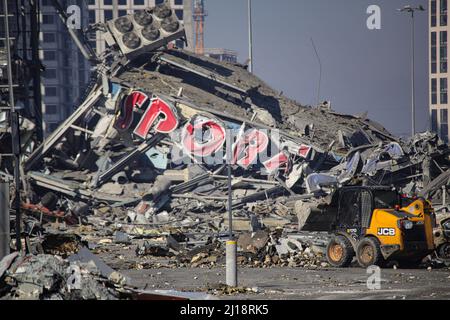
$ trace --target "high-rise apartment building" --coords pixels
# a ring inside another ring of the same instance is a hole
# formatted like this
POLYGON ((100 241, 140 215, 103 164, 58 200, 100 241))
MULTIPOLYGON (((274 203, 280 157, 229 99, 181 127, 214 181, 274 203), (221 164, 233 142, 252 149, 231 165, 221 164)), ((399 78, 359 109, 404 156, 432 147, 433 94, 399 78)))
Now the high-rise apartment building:
MULTIPOLYGON (((80 98, 83 94, 89 79, 90 68, 90 64, 81 53, 68 33, 67 28, 57 14, 55 9, 52 5, 51 0, 41 0, 40 31, 40 57, 42 65, 45 69, 42 74, 43 94, 43 104, 42 108, 43 118, 43 129, 46 134, 52 131, 64 120, 71 114, 78 103, 80 98)), ((88 22, 88 9, 86 1, 82 0, 60 0, 59 2, 65 11, 71 5, 77 5, 80 9, 81 26, 87 26, 88 22)))
POLYGON ((430 29, 429 40, 429 46, 430 50, 429 57, 429 89, 430 94, 429 103, 430 107, 431 131, 438 133, 441 139, 446 142, 449 142, 449 113, 448 88, 449 81, 448 58, 449 45, 448 40, 450 30, 448 23, 448 0, 429 0, 429 25, 430 29))

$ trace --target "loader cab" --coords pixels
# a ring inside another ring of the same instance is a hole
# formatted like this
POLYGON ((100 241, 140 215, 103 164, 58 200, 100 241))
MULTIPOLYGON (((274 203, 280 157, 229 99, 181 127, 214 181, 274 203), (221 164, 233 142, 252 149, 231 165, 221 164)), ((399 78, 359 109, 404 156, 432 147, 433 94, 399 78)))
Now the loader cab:
POLYGON ((384 187, 360 187, 344 187, 338 190, 337 193, 333 197, 337 211, 336 220, 334 226, 338 230, 355 235, 359 235, 363 234, 365 229, 369 228, 374 210, 375 209, 392 209, 397 206, 401 206, 401 198, 397 191, 384 187))

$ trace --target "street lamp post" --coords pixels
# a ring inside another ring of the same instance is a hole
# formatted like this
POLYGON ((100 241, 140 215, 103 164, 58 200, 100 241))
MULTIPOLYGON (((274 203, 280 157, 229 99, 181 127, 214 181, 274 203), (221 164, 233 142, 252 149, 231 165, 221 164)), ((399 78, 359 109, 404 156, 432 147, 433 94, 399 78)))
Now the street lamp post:
POLYGON ((411 100, 412 122, 412 136, 414 136, 416 132, 415 115, 415 40, 414 15, 415 11, 426 11, 421 5, 417 7, 413 7, 408 5, 402 8, 397 10, 401 12, 406 12, 411 14, 411 49, 412 53, 411 62, 411 100))
POLYGON ((252 26, 252 15, 251 0, 248 0, 248 29, 249 35, 248 33, 249 39, 249 72, 252 73, 253 73, 253 48, 252 41, 253 43, 252 26))

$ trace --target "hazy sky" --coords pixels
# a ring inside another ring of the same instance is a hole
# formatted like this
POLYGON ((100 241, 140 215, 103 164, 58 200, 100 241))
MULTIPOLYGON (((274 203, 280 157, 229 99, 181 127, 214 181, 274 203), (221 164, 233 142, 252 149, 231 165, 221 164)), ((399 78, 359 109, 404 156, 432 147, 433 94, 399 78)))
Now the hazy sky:
MULTIPOLYGON (((407 4, 422 5, 428 9, 427 0, 370 0, 253 0, 254 72, 277 90, 305 105, 316 105, 319 75, 319 67, 310 38, 313 38, 321 59, 323 68, 321 92, 321 100, 330 100, 334 110, 342 113, 355 114, 369 111, 369 117, 382 123, 387 129, 396 134, 409 134, 411 130, 411 83, 410 79, 411 39, 411 17, 395 10, 407 4), (366 21, 369 16, 366 12, 368 5, 379 5, 381 9, 381 30, 367 30, 366 21)), ((248 58, 247 0, 205 0, 206 11, 205 47, 222 47, 238 51, 240 63, 248 58)), ((427 12, 418 12, 416 16, 416 90, 417 130, 428 129, 428 86, 427 47, 428 43, 427 12)))

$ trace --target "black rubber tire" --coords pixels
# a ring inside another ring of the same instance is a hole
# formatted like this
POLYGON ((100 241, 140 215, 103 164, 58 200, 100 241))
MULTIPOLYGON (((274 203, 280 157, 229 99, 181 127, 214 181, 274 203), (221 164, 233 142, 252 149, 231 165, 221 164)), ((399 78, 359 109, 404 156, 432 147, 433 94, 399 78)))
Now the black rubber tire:
POLYGON ((327 246, 326 253, 326 257, 329 264, 335 267, 348 267, 351 263, 355 254, 353 247, 350 240, 343 236, 340 235, 333 237, 330 241, 327 246), (336 248, 339 253, 338 256, 335 252, 336 248))
POLYGON ((356 255, 359 265, 364 268, 374 265, 381 267, 385 262, 382 254, 381 249, 380 243, 378 239, 370 237, 361 239, 357 245, 356 255))
POLYGON ((450 244, 448 243, 443 243, 445 244, 441 244, 437 249, 437 253, 439 258, 446 261, 450 261, 450 244))

